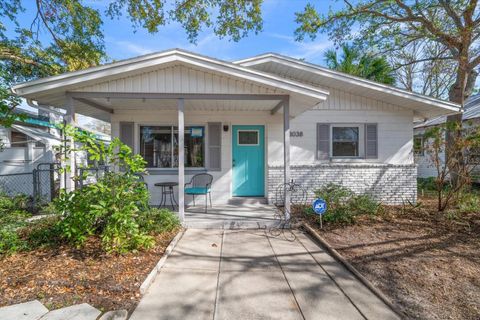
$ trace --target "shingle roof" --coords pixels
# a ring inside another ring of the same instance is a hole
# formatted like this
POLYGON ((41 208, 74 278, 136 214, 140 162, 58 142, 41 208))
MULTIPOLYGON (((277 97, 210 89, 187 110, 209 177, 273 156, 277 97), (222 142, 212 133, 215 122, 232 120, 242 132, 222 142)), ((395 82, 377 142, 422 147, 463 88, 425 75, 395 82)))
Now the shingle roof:
MULTIPOLYGON (((480 118, 480 94, 475 94, 477 95, 472 96, 466 101, 462 118, 463 121, 469 120, 477 118, 480 118)), ((440 117, 435 117, 427 120, 423 122, 415 124, 414 128, 421 128, 426 127, 433 126, 445 123, 447 118, 446 116, 438 116, 440 117)))

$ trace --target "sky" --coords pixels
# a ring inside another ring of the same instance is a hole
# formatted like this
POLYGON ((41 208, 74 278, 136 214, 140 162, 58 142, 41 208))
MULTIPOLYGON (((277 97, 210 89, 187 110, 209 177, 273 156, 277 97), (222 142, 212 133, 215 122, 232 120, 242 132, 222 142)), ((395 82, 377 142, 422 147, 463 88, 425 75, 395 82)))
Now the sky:
MULTIPOLYGON (((104 29, 106 50, 109 57, 116 60, 132 57, 172 48, 180 48, 226 60, 235 60, 267 52, 274 52, 298 58, 302 58, 313 63, 323 64, 323 53, 334 45, 323 34, 313 41, 307 39, 301 43, 294 40, 294 31, 296 26, 294 13, 302 10, 308 1, 300 0, 265 0, 262 9, 264 21, 263 31, 256 35, 252 33, 247 37, 237 42, 230 41, 226 39, 220 39, 209 29, 200 34, 196 44, 190 43, 185 32, 178 23, 170 24, 160 28, 159 32, 155 34, 150 34, 146 31, 140 29, 135 31, 130 21, 124 16, 119 20, 111 20, 105 16, 104 23, 104 29)), ((334 1, 319 0, 313 1, 319 11, 326 13, 331 5, 335 5, 334 1)), ((105 9, 108 2, 91 0, 89 4, 101 11, 105 9)))

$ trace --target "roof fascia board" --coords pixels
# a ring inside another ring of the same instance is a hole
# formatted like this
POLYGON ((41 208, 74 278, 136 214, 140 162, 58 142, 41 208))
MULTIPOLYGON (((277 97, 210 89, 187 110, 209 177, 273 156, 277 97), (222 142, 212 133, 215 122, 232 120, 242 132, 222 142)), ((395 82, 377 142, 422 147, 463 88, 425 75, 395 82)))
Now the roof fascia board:
POLYGON ((453 111, 460 111, 460 105, 452 102, 437 99, 400 89, 361 78, 338 72, 332 70, 294 59, 270 53, 233 62, 242 66, 249 67, 268 62, 274 62, 291 67, 314 73, 318 75, 349 83, 385 93, 408 99, 453 111))

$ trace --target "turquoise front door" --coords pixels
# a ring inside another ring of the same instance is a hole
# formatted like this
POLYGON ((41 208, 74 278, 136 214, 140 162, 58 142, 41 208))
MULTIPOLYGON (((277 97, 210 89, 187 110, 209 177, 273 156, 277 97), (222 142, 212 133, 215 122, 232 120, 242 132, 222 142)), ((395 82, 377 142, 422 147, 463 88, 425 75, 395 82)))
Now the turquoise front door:
POLYGON ((264 173, 265 169, 264 133, 264 126, 254 125, 234 125, 232 128, 232 148, 233 164, 232 162, 233 178, 232 184, 233 190, 233 196, 264 196, 264 173))

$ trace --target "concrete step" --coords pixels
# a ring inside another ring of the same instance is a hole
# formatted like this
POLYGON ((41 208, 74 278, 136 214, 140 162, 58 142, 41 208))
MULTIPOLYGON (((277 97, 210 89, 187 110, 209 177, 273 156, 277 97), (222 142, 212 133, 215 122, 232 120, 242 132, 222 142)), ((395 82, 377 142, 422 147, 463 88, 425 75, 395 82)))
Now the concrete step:
POLYGON ((0 319, 5 320, 13 319, 18 320, 36 320, 40 319, 43 315, 47 314, 49 311, 41 302, 37 300, 27 302, 13 305, 0 308, 0 319))
POLYGON ((235 229, 265 229, 276 228, 281 226, 281 221, 275 220, 270 221, 254 220, 225 220, 221 221, 213 221, 209 222, 201 221, 184 221, 184 227, 194 229, 224 229, 228 230, 235 229))
POLYGON ((233 205, 242 205, 249 204, 247 205, 264 204, 262 205, 268 204, 268 200, 266 198, 262 197, 231 197, 233 198, 229 199, 228 204, 233 205))

